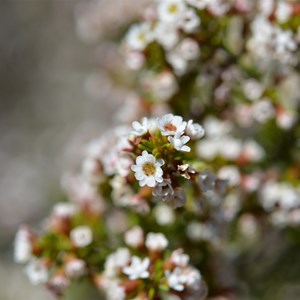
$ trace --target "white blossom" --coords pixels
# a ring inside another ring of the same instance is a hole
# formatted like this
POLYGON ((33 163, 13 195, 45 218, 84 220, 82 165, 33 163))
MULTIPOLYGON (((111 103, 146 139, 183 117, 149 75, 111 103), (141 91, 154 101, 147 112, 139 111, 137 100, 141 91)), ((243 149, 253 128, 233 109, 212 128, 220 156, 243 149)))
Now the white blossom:
POLYGON ((174 251, 173 251, 170 258, 171 262, 175 264, 176 266, 181 267, 185 267, 187 266, 190 259, 190 257, 182 251, 184 250, 182 249, 178 249, 174 251))
POLYGON ((243 154, 251 161, 259 161, 263 159, 265 155, 265 151, 264 150, 256 141, 252 140, 246 140, 243 145, 242 149, 243 154))
POLYGON ((161 251, 165 249, 168 245, 169 243, 164 234, 160 233, 148 233, 146 237, 145 244, 147 248, 151 251, 161 251))
POLYGON ((154 216, 156 221, 159 225, 164 226, 172 224, 175 222, 175 216, 174 211, 170 206, 166 205, 157 205, 154 209, 154 216))
POLYGON ((18 263, 25 263, 29 261, 32 255, 32 244, 30 238, 30 234, 29 229, 25 226, 21 226, 18 230, 15 237, 14 244, 14 261, 18 263))
POLYGON ((125 54, 125 59, 126 65, 129 69, 134 70, 140 70, 144 64, 145 62, 145 57, 143 54, 143 53, 136 51, 127 51, 125 54))
POLYGON ((275 13, 276 18, 281 22, 286 22, 292 14, 293 10, 292 5, 283 1, 282 1, 277 4, 277 5, 275 13))
POLYGON ((156 99, 164 102, 168 100, 178 91, 178 85, 176 80, 175 77, 172 72, 163 72, 157 76, 154 81, 153 87, 153 91, 152 91, 156 99))
POLYGON ((240 156, 242 149, 242 142, 239 140, 228 136, 224 136, 219 142, 219 154, 226 159, 231 160, 235 160, 240 156))
POLYGON ((77 206, 73 203, 62 202, 54 205, 53 210, 53 215, 62 218, 69 218, 73 216, 77 211, 78 210, 77 206))
POLYGON ((159 18, 161 21, 168 22, 175 22, 179 20, 182 14, 186 9, 186 7, 184 1, 180 0, 163 0, 165 1, 160 1, 157 9, 159 18))
POLYGON ((163 171, 161 167, 164 163, 163 159, 156 160, 154 156, 152 154, 148 154, 147 150, 143 150, 142 155, 136 158, 136 165, 132 165, 131 168, 135 173, 135 177, 139 182, 140 186, 144 186, 146 185, 150 187, 154 187, 155 186, 157 182, 162 182, 163 180, 163 171))
POLYGON ((148 131, 152 125, 152 122, 154 121, 147 119, 149 118, 144 117, 141 123, 137 121, 132 122, 132 126, 134 130, 134 131, 131 132, 132 135, 137 136, 141 136, 148 132, 148 131))
POLYGON ((264 15, 265 17, 269 17, 272 13, 274 8, 274 0, 259 0, 258 5, 259 3, 259 9, 260 13, 264 15))
POLYGON ((263 85, 259 82, 253 79, 247 79, 243 84, 243 90, 246 97, 252 101, 255 101, 259 99, 262 95, 264 91, 264 89, 263 85))
POLYGON ((107 300, 125 300, 126 298, 126 293, 124 287, 120 286, 117 282, 111 282, 107 285, 106 290, 106 294, 107 300))
POLYGON ((254 104, 252 110, 253 108, 253 115, 255 119, 259 122, 263 123, 267 121, 275 115, 275 109, 273 105, 269 99, 264 99, 254 104))
POLYGON ((186 127, 186 133, 192 140, 196 140, 202 138, 204 136, 205 132, 204 128, 199 124, 197 123, 193 123, 193 120, 189 120, 186 127))
POLYGON ((127 265, 130 261, 131 256, 129 250, 126 248, 119 248, 113 253, 109 255, 106 259, 104 267, 104 275, 110 278, 114 277, 121 271, 123 267, 127 266, 127 265))
POLYGON ((173 135, 178 134, 179 136, 183 134, 187 124, 185 121, 183 121, 182 117, 173 115, 174 114, 167 114, 157 120, 158 124, 158 128, 160 129, 163 136, 173 135))
POLYGON ((228 180, 228 184, 231 186, 236 186, 240 184, 241 178, 240 172, 236 166, 225 166, 221 168, 220 168, 218 172, 218 177, 221 179, 228 180))
POLYGON ((165 275, 166 275, 169 286, 173 289, 180 292, 184 290, 185 288, 184 284, 185 284, 187 280, 187 276, 183 273, 181 268, 176 267, 171 273, 169 270, 165 271, 165 275))
POLYGON ((149 277, 149 273, 148 269, 150 264, 150 259, 147 257, 142 260, 140 257, 134 256, 133 256, 131 260, 131 264, 130 265, 123 268, 123 273, 129 276, 130 279, 133 280, 140 278, 147 278, 149 277))
POLYGON ((42 260, 36 259, 32 259, 28 264, 25 269, 25 272, 29 279, 32 284, 35 285, 42 284, 47 282, 49 277, 48 269, 46 268, 45 264, 42 260))
POLYGON ((172 144, 175 149, 179 151, 190 152, 191 150, 191 148, 189 146, 185 145, 190 139, 190 137, 188 136, 180 136, 180 133, 176 133, 174 137, 170 136, 168 138, 169 142, 172 144))
POLYGON ((138 226, 136 226, 126 232, 124 238, 126 244, 134 248, 138 248, 139 246, 143 245, 144 241, 144 234, 142 228, 138 226))
POLYGON ((179 26, 187 33, 191 33, 193 32, 199 27, 200 23, 200 19, 198 15, 196 13, 194 9, 186 9, 182 14, 180 19, 179 22, 179 26))
POLYGON ((158 43, 163 46, 166 50, 170 50, 172 48, 178 43, 179 39, 179 34, 177 28, 172 23, 158 22, 156 25, 154 32, 155 32, 155 38, 158 43))
POLYGON ((140 51, 144 50, 149 43, 153 41, 154 37, 150 24, 145 22, 146 23, 135 24, 130 28, 125 38, 125 41, 130 50, 135 50, 140 51))
POLYGON ((185 38, 180 42, 176 48, 178 54, 184 59, 188 61, 194 60, 198 58, 200 54, 200 50, 199 46, 197 42, 191 38, 185 38))
POLYGON ((68 261, 65 265, 65 272, 68 277, 73 278, 78 278, 84 275, 86 271, 86 264, 84 260, 75 258, 68 261))
POLYGON ((73 228, 70 233, 70 236, 71 240, 76 247, 82 248, 89 245, 93 240, 93 234, 89 226, 79 226, 74 228, 73 228))

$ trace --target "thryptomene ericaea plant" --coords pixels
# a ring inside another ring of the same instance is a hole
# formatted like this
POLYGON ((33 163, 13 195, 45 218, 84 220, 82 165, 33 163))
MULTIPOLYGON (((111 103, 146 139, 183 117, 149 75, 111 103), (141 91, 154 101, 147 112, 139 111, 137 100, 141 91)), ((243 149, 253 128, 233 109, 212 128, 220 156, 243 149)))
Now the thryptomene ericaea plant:
MULTIPOLYGON (((56 297, 63 297, 71 283, 78 284, 84 279, 99 289, 99 299, 120 300, 138 299, 142 300, 261 299, 284 299, 276 297, 276 288, 284 285, 287 278, 272 276, 276 250, 269 251, 274 244, 286 243, 286 247, 280 247, 278 257, 284 257, 284 251, 295 254, 292 249, 299 245, 300 201, 299 109, 300 103, 298 90, 299 82, 300 4, 296 1, 256 0, 155 0, 144 8, 141 22, 133 24, 121 24, 120 31, 129 26, 120 47, 130 80, 117 76, 119 69, 110 69, 110 75, 133 92, 125 99, 117 114, 120 124, 107 131, 88 145, 78 175, 65 175, 61 181, 69 201, 57 203, 39 232, 22 224, 15 237, 15 262, 26 264, 25 270, 32 284, 44 284, 56 297), (261 263, 255 262, 262 257, 261 263)), ((295 271, 291 280, 299 280, 300 273, 295 271)), ((279 259, 275 268, 280 268, 286 262, 279 259)))

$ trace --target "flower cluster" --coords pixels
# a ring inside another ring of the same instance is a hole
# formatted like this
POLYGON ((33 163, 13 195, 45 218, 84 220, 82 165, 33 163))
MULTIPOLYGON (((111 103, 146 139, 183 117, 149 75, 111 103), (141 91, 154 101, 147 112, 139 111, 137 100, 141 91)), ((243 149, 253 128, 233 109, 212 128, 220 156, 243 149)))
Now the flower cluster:
MULTIPOLYGON (((32 284, 44 283, 57 296, 62 295, 71 282, 80 278, 89 279, 109 300, 144 299, 243 299, 245 286, 249 286, 249 297, 259 297, 250 291, 259 272, 236 268, 258 257, 268 258, 270 237, 278 237, 279 243, 293 235, 296 242, 290 241, 288 253, 299 243, 300 205, 299 174, 299 81, 300 5, 294 1, 258 0, 157 0, 144 10, 142 22, 132 25, 125 15, 119 20, 123 29, 130 25, 121 46, 125 63, 135 71, 121 77, 118 64, 112 64, 107 73, 121 85, 122 104, 115 119, 122 123, 88 144, 79 173, 64 175, 62 185, 70 202, 56 204, 42 233, 37 234, 27 226, 21 226, 15 241, 15 262, 27 264, 25 270, 32 284), (135 90, 123 98, 129 86, 135 90)), ((90 11, 79 28, 80 33, 97 35, 98 22, 94 23, 101 11, 90 11)), ((129 4, 117 3, 116 11, 125 5, 130 19, 137 9, 130 10, 129 4)), ((109 6, 107 0, 98 7, 109 6)), ((260 298, 271 297, 267 294, 260 298)))
POLYGON ((108 300, 116 299, 121 300, 137 298, 139 299, 158 298, 165 297, 170 298, 176 295, 185 299, 205 299, 207 292, 206 285, 199 271, 189 264, 190 257, 180 249, 172 251, 171 254, 167 254, 167 248, 169 243, 164 234, 160 233, 148 233, 144 238, 144 231, 138 226, 131 229, 125 233, 125 240, 128 247, 119 248, 108 256, 105 262, 103 273, 95 275, 95 282, 100 289, 105 291, 108 300))

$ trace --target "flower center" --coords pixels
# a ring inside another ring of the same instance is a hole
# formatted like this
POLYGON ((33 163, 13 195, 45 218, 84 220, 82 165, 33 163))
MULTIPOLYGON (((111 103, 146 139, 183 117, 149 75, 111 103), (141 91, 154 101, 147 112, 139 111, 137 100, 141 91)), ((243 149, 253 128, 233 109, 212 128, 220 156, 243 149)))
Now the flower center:
POLYGON ((176 4, 173 4, 169 6, 168 10, 170 14, 175 14, 178 10, 178 8, 176 4))
POLYGON ((140 33, 139 32, 138 38, 141 42, 145 42, 146 38, 146 36, 144 32, 140 33))
POLYGON ((165 130, 170 131, 176 131, 177 129, 177 127, 170 123, 164 126, 164 128, 165 130))
POLYGON ((152 163, 145 163, 143 167, 143 169, 144 173, 148 176, 153 176, 155 174, 156 170, 155 164, 154 166, 152 163))

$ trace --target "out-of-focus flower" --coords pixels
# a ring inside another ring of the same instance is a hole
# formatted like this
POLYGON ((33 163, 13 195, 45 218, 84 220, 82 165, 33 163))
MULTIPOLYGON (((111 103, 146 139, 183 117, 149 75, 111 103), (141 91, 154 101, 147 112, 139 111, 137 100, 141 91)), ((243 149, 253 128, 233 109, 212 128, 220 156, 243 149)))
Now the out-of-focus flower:
POLYGON ((42 284, 47 282, 49 278, 49 273, 44 261, 37 259, 32 259, 28 264, 25 269, 25 272, 29 279, 32 284, 35 285, 42 284))
POLYGON ((161 251, 165 249, 168 245, 169 243, 164 234, 160 233, 148 233, 146 237, 145 244, 147 248, 151 251, 161 251))
POLYGON ((127 245, 133 247, 133 248, 137 248, 143 245, 144 241, 144 234, 142 228, 138 226, 136 226, 134 227, 125 233, 124 239, 127 245))
POLYGON ((131 263, 130 265, 123 268, 123 273, 129 276, 130 279, 133 280, 140 278, 147 278, 149 277, 149 273, 148 269, 150 264, 150 259, 147 257, 142 260, 140 257, 134 256, 131 259, 131 263))
POLYGON ((77 247, 82 248, 88 246, 93 240, 93 234, 91 229, 87 226, 79 226, 72 229, 72 231, 70 233, 70 237, 73 244, 77 247))

